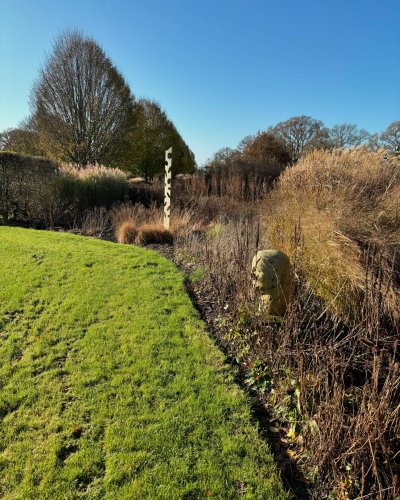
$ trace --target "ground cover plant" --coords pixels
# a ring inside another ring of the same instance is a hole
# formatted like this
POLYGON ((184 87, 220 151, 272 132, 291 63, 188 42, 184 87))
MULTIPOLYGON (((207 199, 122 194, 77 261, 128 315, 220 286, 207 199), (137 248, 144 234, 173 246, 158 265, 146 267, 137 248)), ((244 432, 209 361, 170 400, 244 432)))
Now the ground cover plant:
POLYGON ((0 437, 0 494, 2 498, 236 498, 285 498, 270 452, 251 421, 248 400, 237 386, 219 351, 208 336, 185 291, 182 275, 171 262, 148 250, 73 235, 6 227, 0 227, 0 381, 1 385, 0 402, 1 430, 0 437))

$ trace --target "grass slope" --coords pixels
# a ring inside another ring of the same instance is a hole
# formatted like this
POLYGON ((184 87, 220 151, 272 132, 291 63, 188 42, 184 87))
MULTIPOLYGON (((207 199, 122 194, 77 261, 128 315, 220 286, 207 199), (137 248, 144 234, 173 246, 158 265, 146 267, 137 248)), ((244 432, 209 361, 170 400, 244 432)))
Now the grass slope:
POLYGON ((258 438, 256 426, 251 422, 248 401, 239 388, 235 385, 219 351, 208 337, 184 290, 183 277, 170 262, 153 252, 70 235, 0 227, 0 497, 5 498, 169 498, 285 498, 268 447, 258 438))

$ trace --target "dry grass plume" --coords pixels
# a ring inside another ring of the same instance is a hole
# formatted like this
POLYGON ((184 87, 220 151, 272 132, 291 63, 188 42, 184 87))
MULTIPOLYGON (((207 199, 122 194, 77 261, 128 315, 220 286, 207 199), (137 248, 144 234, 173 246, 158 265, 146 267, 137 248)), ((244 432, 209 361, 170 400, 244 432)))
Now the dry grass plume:
MULTIPOLYGON (((330 308, 346 316, 353 313, 365 294, 369 286, 365 279, 365 256, 368 249, 372 246, 387 256, 388 265, 385 274, 396 272, 388 262, 393 262, 393 255, 400 250, 400 166, 398 158, 388 156, 384 150, 373 152, 361 148, 347 150, 315 151, 284 172, 276 188, 267 199, 265 207, 265 217, 270 237, 274 245, 294 257, 301 260, 301 268, 315 292, 325 300, 330 308), (297 227, 297 238, 292 237, 297 227)), ((385 310, 395 314, 400 310, 398 292, 389 286, 383 299, 385 310)))

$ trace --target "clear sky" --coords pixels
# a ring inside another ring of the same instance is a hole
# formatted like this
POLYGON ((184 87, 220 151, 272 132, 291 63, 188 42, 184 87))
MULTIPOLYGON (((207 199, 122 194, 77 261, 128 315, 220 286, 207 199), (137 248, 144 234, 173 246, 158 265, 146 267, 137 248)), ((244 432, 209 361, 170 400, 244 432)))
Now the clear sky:
POLYGON ((56 36, 67 28, 79 28, 96 39, 126 78, 135 96, 151 98, 159 102, 175 124, 201 164, 218 149, 225 146, 234 147, 243 137, 295 115, 305 114, 323 120, 327 126, 345 122, 354 123, 372 132, 384 130, 390 122, 400 119, 400 0, 84 0, 0 0, 0 130, 17 125, 29 112, 28 100, 31 86, 56 36))

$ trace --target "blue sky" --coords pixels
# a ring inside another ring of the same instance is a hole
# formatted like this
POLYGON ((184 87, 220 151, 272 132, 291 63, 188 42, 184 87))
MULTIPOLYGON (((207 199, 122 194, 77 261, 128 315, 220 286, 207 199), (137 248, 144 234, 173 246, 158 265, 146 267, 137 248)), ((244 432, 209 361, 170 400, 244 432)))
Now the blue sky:
POLYGON ((29 95, 32 84, 56 36, 67 28, 79 28, 96 39, 123 74, 136 97, 147 97, 158 101, 173 121, 201 164, 218 149, 225 146, 234 147, 243 137, 295 115, 306 114, 322 120, 329 126, 342 122, 354 123, 372 132, 384 130, 390 122, 400 119, 400 0, 213 0, 130 0, 0 0, 0 130, 17 125, 29 112, 29 95))

